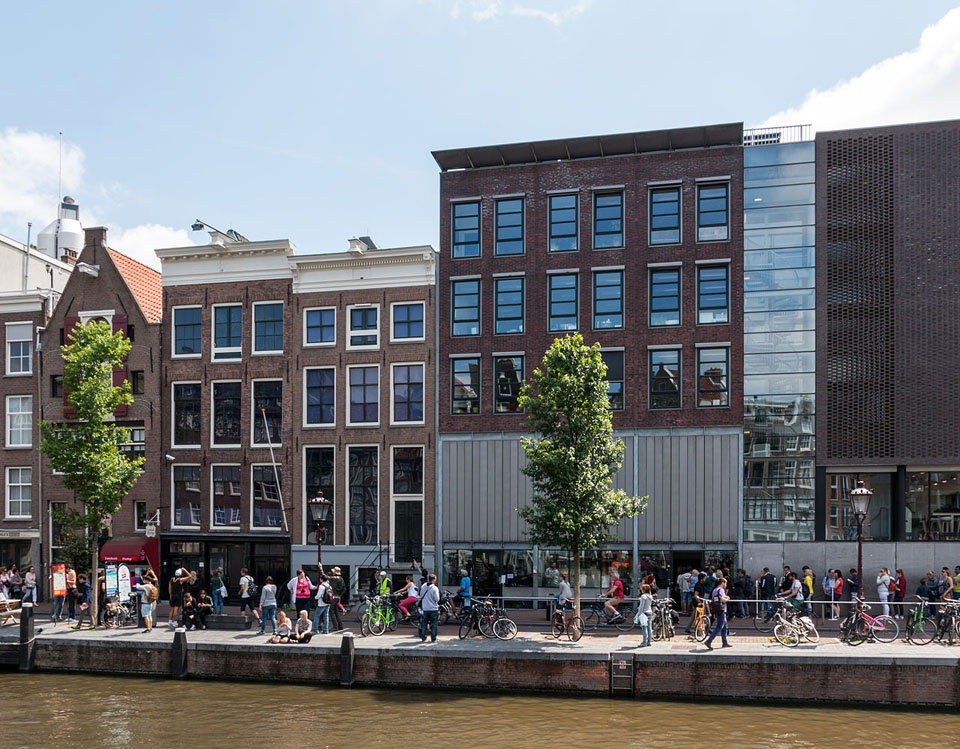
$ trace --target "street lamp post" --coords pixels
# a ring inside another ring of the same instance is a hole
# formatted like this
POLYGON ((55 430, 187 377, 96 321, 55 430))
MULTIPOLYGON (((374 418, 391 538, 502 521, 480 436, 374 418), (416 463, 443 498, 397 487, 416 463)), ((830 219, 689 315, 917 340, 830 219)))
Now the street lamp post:
POLYGON ((857 520, 858 564, 858 587, 857 596, 862 599, 863 595, 863 570, 862 557, 863 523, 868 513, 869 506, 873 491, 865 487, 864 481, 858 479, 856 487, 849 494, 850 501, 857 520))
POLYGON ((318 565, 318 574, 322 574, 322 545, 324 538, 325 529, 323 528, 333 502, 324 497, 322 490, 318 490, 315 497, 308 500, 307 505, 316 528, 317 539, 318 565))

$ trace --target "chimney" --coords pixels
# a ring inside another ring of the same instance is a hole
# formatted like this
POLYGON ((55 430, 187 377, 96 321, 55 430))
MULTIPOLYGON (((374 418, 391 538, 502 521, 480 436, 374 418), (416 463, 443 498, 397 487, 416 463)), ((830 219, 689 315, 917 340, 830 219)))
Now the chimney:
MULTIPOLYGON (((106 244, 107 228, 102 226, 97 227, 84 228, 84 249, 93 248, 94 254, 93 253, 94 262, 100 262, 97 259, 97 251, 102 248, 106 248, 106 244)), ((76 264, 76 257, 73 260, 67 261, 76 264)))
POLYGON ((349 251, 354 253, 361 254, 366 250, 369 249, 368 245, 359 238, 349 238, 349 251))

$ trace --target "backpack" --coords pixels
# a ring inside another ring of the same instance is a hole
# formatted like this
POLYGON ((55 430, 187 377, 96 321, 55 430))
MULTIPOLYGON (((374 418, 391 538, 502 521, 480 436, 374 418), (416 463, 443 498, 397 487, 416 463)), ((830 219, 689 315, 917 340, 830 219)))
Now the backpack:
MULTIPOLYGON (((713 616, 718 617, 724 612, 723 603, 719 596, 714 593, 711 598, 710 605, 710 612, 713 616)), ((719 592, 720 588, 716 588, 716 592, 719 592)))
POLYGON ((332 603, 333 595, 331 589, 328 585, 323 591, 321 599, 322 603, 328 604, 332 603))
POLYGON ((157 587, 151 584, 147 584, 149 585, 145 598, 147 603, 155 603, 158 597, 157 587))
POLYGON ((256 596, 258 591, 258 587, 252 577, 247 576, 247 582, 246 591, 249 595, 252 598, 256 596))

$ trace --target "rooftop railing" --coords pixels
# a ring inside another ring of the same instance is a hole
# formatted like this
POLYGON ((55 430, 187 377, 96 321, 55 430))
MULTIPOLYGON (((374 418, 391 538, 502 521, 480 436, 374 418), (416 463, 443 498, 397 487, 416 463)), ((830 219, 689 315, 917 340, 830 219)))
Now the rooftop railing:
POLYGON ((796 125, 760 128, 747 129, 743 130, 743 147, 753 146, 770 145, 808 141, 812 139, 812 125, 807 124, 803 125, 796 125))

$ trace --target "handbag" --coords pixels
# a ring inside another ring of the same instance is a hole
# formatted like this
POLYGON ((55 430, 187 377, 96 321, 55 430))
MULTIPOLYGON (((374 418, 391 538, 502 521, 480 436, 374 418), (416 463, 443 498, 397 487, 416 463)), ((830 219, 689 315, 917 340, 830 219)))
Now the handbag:
POLYGON ((219 592, 222 598, 226 599, 228 596, 228 591, 226 587, 222 585, 219 589, 219 592))

